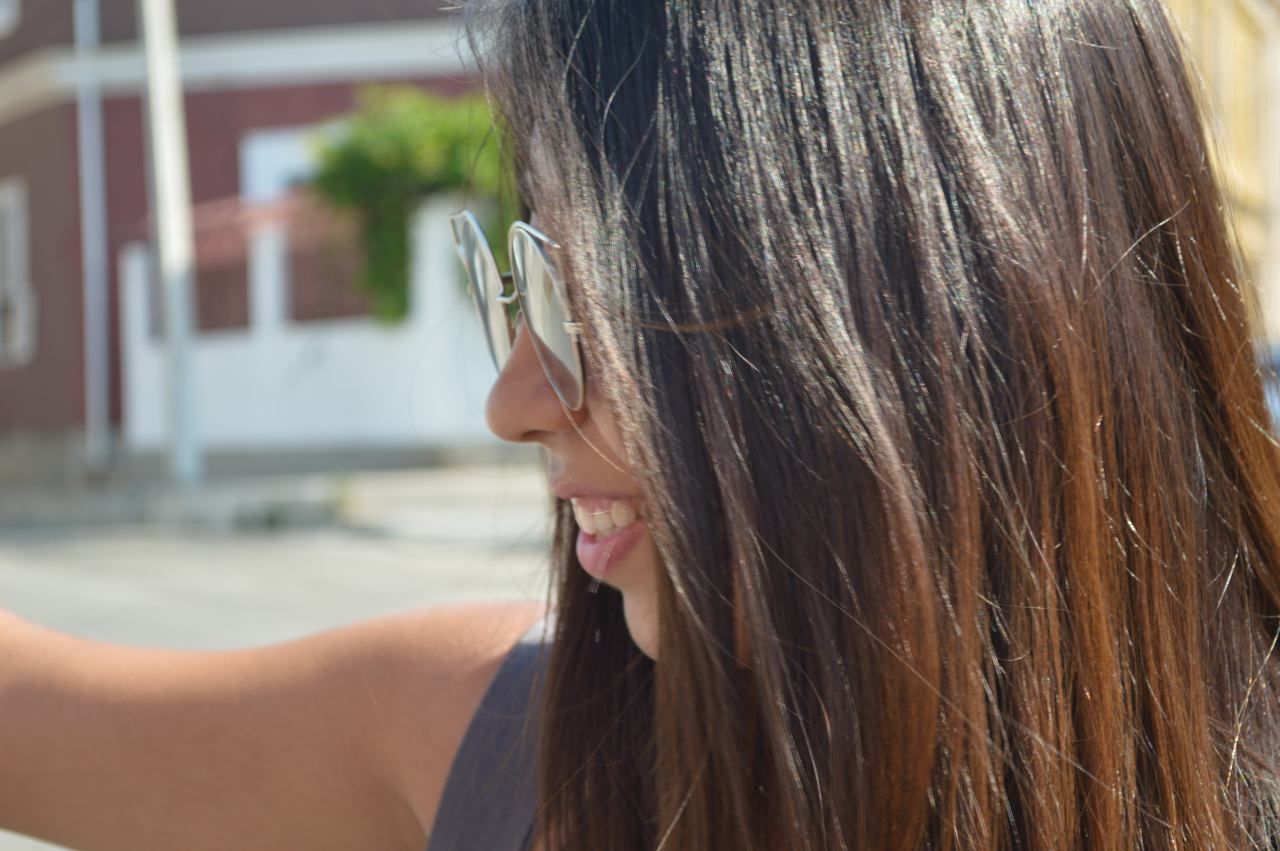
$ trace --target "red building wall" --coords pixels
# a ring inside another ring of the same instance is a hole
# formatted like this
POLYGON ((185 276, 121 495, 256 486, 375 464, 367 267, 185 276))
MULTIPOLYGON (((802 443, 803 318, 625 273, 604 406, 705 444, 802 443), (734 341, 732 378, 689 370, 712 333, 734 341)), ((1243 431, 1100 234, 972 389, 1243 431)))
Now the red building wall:
POLYGON ((19 175, 26 179, 29 198, 30 270, 38 308, 35 362, 18 369, 0 368, 0 433, 61 431, 79 426, 83 421, 83 329, 77 162, 75 110, 70 104, 47 109, 0 128, 0 180, 19 175))
MULTIPOLYGON (((177 0, 176 7, 180 32, 187 36, 263 30, 416 20, 450 14, 443 8, 453 4, 445 0, 177 0)), ((101 0, 104 41, 110 42, 134 40, 137 36, 137 0, 101 0)))
POLYGON ((73 44, 74 40, 73 7, 71 2, 53 2, 49 0, 23 0, 18 26, 14 32, 0 41, 0 65, 28 53, 42 48, 73 44))

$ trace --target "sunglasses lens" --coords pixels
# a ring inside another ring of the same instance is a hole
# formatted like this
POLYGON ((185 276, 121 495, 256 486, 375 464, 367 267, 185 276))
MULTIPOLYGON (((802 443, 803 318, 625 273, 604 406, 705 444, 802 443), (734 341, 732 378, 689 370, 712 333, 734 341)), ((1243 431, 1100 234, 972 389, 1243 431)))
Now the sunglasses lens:
POLYGON ((462 214, 451 219, 455 246, 469 279, 469 287, 484 330, 495 365, 500 369, 510 355, 512 344, 512 333, 506 306, 497 301, 497 297, 502 291, 502 280, 488 242, 473 216, 462 214))
POLYGON ((532 335, 536 350, 551 384, 566 406, 575 410, 581 407, 583 392, 583 367, 576 337, 569 333, 570 318, 560 282, 542 246, 527 231, 516 228, 511 237, 512 264, 516 279, 523 288, 521 292, 527 326, 532 335))

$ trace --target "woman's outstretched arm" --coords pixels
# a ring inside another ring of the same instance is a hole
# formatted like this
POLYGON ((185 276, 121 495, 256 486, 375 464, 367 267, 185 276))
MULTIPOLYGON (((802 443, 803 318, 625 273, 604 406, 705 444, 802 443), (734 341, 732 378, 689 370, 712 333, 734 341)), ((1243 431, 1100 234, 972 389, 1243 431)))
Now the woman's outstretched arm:
POLYGON ((456 605, 371 621, 284 644, 254 650, 194 653, 120 647, 64 636, 0 612, 0 826, 86 851, 272 851, 424 848, 451 763, 470 718, 508 650, 542 613, 535 603, 456 605))

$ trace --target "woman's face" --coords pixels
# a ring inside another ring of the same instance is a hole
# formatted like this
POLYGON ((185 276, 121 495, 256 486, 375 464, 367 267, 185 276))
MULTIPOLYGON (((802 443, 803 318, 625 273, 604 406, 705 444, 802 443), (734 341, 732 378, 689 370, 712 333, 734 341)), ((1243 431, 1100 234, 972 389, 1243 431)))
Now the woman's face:
MULTIPOLYGON (((579 529, 576 547, 579 560, 589 573, 622 593, 628 630, 640 650, 656 660, 658 640, 657 580, 660 562, 646 523, 647 511, 640 499, 640 489, 626 457, 617 423, 601 393, 604 377, 595 369, 584 347, 586 382, 585 404, 577 413, 567 410, 545 377, 529 334, 522 324, 512 352, 488 398, 485 415, 490 429, 499 437, 510 442, 539 444, 544 448, 550 486, 557 496, 572 502, 579 529)), ((530 224, 538 228, 537 215, 530 224)))

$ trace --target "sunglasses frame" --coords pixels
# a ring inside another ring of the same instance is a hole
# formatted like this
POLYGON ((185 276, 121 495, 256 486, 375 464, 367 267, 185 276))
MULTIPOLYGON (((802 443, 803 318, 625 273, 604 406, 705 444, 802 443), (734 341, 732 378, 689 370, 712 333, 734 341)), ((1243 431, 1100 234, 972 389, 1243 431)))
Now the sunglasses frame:
POLYGON ((455 249, 462 262, 486 338, 486 343, 496 368, 501 371, 509 357, 521 324, 529 331, 534 350, 545 377, 562 404, 570 411, 579 412, 585 404, 586 378, 581 345, 582 325, 572 319, 563 282, 546 249, 559 249, 559 244, 523 220, 514 222, 507 231, 508 253, 513 269, 503 273, 499 268, 488 239, 475 214, 467 209, 450 217, 455 249), (577 398, 569 398, 553 377, 547 358, 560 359, 530 326, 526 301, 528 297, 527 280, 515 272, 516 240, 521 235, 528 237, 540 256, 566 319, 562 324, 563 331, 570 340, 572 362, 563 365, 572 372, 577 385, 577 398), (458 236, 460 226, 472 229, 492 268, 498 274, 499 290, 491 296, 475 279, 471 263, 458 236), (500 358, 494 344, 489 298, 505 308, 515 305, 515 311, 502 310, 509 342, 505 356, 500 358))

